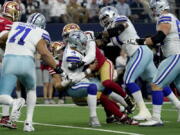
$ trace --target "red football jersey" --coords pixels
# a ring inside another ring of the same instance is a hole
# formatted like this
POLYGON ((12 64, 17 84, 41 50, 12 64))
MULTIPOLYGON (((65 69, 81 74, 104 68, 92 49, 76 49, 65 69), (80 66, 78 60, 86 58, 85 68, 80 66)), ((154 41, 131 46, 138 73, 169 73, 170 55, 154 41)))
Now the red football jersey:
POLYGON ((5 30, 9 31, 11 28, 13 22, 3 17, 0 17, 0 32, 4 31, 5 30))
POLYGON ((98 65, 97 64, 96 70, 99 70, 104 63, 107 59, 104 55, 100 50, 100 49, 96 47, 96 58, 98 65))

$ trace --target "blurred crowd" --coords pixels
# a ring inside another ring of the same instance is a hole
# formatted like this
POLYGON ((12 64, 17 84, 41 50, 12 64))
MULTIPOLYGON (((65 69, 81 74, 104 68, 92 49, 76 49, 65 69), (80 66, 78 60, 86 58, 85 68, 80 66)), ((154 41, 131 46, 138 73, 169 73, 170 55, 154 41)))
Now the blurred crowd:
MULTIPOLYGON (((22 20, 20 21, 25 21, 28 15, 29 15, 34 12, 40 12, 44 14, 48 21, 48 22, 55 23, 72 23, 70 22, 79 23, 97 23, 98 21, 98 12, 101 7, 108 6, 108 5, 116 7, 119 13, 119 14, 128 16, 133 22, 142 23, 153 22, 153 18, 150 11, 148 4, 148 0, 13 0, 15 1, 19 3, 20 3, 22 11, 22 20)), ((178 0, 169 0, 171 11, 179 16, 180 14, 180 1, 178 0)), ((1 0, 0 4, 2 5, 6 0, 1 0)))

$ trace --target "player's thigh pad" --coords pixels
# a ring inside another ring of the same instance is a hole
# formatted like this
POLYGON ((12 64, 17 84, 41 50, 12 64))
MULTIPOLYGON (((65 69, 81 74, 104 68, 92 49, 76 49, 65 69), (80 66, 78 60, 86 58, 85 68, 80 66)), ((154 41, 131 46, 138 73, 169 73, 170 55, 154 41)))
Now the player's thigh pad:
POLYGON ((142 75, 142 74, 148 66, 149 62, 152 61, 153 56, 152 55, 152 51, 146 46, 141 46, 130 58, 127 64, 124 76, 124 83, 126 84, 134 82, 138 77, 142 75))
POLYGON ((74 85, 70 88, 67 90, 68 95, 74 98, 76 98, 87 97, 88 93, 88 91, 87 91, 89 86, 90 86, 91 83, 85 82, 82 82, 78 83, 74 85))
POLYGON ((91 77, 93 78, 89 78, 89 81, 94 84, 96 84, 98 91, 99 92, 103 92, 105 88, 104 87, 98 78, 97 78, 91 77))
POLYGON ((16 76, 18 79, 24 86, 27 90, 35 89, 36 87, 36 81, 35 66, 34 59, 30 56, 26 56, 22 55, 24 56, 16 55, 7 55, 4 57, 3 64, 3 72, 6 74, 11 74, 16 75, 16 76))
POLYGON ((111 61, 110 60, 106 60, 102 66, 99 71, 100 75, 101 81, 102 82, 106 80, 112 80, 113 79, 113 75, 114 67, 111 61))
POLYGON ((174 55, 170 56, 161 62, 158 68, 157 74, 156 75, 153 80, 153 83, 157 85, 162 88, 169 85, 170 83, 176 79, 177 76, 178 78, 178 73, 180 73, 180 55, 174 55))

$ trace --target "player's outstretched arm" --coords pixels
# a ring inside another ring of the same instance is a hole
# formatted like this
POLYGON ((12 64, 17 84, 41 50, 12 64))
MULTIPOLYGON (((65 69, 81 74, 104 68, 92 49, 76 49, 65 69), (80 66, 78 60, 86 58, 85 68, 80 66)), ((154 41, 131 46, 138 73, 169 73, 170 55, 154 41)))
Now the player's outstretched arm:
POLYGON ((159 24, 157 33, 154 35, 154 36, 142 39, 137 39, 136 42, 140 45, 145 45, 143 44, 148 45, 155 45, 162 42, 166 37, 166 35, 170 32, 171 26, 171 24, 166 23, 163 23, 159 24))
POLYGON ((38 42, 37 46, 37 50, 40 54, 42 58, 42 60, 46 62, 48 65, 54 69, 55 69, 57 64, 56 63, 52 55, 49 51, 47 47, 46 41, 42 39, 38 42))

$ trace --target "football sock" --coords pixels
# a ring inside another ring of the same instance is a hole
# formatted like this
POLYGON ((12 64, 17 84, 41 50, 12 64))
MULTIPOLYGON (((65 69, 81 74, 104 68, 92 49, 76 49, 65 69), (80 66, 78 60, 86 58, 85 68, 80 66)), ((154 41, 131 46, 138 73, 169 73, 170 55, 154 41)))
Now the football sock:
POLYGON ((174 104, 177 109, 180 109, 180 102, 176 96, 175 95, 170 88, 171 87, 165 87, 163 90, 164 97, 165 95, 172 103, 173 104, 174 104))
POLYGON ((153 110, 152 109, 153 113, 152 111, 152 117, 156 119, 156 120, 160 120, 161 118, 161 110, 163 102, 163 92, 161 91, 152 91, 152 96, 153 110))
POLYGON ((127 107, 127 103, 125 101, 123 97, 113 92, 110 92, 112 93, 108 96, 111 98, 115 101, 126 107, 127 107))
POLYGON ((89 110, 90 116, 91 117, 97 116, 96 109, 97 102, 97 98, 96 95, 94 95, 88 94, 87 99, 88 106, 89 110))
POLYGON ((109 99, 108 98, 108 97, 102 94, 100 99, 101 101, 101 103, 106 110, 112 114, 113 114, 118 117, 122 117, 123 113, 119 111, 121 110, 120 109, 118 105, 114 102, 109 99))
POLYGON ((9 116, 10 114, 9 115, 10 106, 8 105, 2 105, 2 116, 9 116))
POLYGON ((141 91, 139 87, 136 83, 128 83, 130 84, 126 84, 126 86, 128 90, 132 95, 136 103, 140 110, 140 112, 146 109, 147 109, 143 99, 141 91))
POLYGON ((27 105, 27 114, 26 121, 31 122, 32 122, 34 109, 35 107, 37 97, 36 96, 36 90, 29 90, 27 93, 27 97, 26 101, 27 105))

